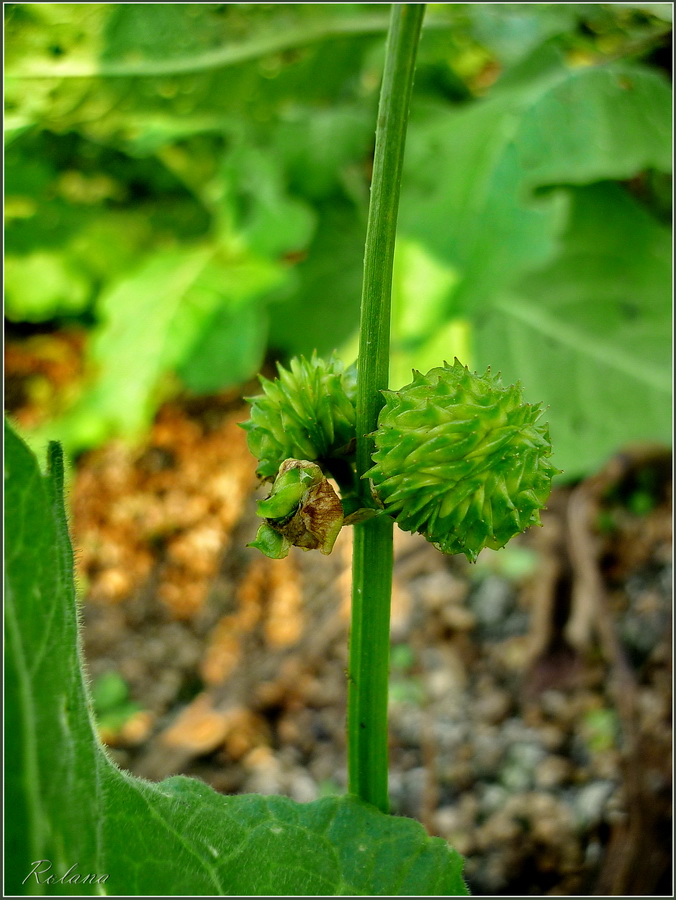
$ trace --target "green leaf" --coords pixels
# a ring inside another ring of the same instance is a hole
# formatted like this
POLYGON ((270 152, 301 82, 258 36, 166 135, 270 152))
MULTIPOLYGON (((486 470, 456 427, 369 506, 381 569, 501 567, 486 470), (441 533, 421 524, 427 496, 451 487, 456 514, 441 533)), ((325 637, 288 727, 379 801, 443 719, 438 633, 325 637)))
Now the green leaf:
POLYGON ((657 2, 653 3, 626 4, 640 10, 648 12, 658 18, 669 23, 673 22, 673 5, 670 3, 662 3, 657 2))
POLYGON ((333 105, 329 109, 296 106, 280 121, 273 134, 276 156, 288 173, 292 188, 303 196, 320 201, 330 196, 342 187, 349 190, 355 179, 361 175, 359 169, 361 161, 366 159, 373 142, 373 123, 375 111, 363 105, 333 105))
POLYGON ((107 787, 112 796, 107 811, 104 834, 108 893, 190 895, 210 894, 244 896, 349 895, 467 895, 461 872, 461 857, 439 838, 429 838, 420 824, 407 819, 386 816, 352 796, 330 797, 300 805, 286 798, 256 796, 223 797, 201 782, 178 776, 154 786, 111 769, 107 787), (141 854, 129 837, 138 833, 141 854))
POLYGON ((279 265, 254 257, 242 250, 230 254, 213 243, 199 246, 157 251, 131 274, 113 284, 100 298, 98 305, 101 321, 91 337, 90 364, 94 378, 84 394, 63 416, 30 434, 33 446, 38 447, 45 437, 60 439, 69 453, 92 446, 114 433, 133 437, 148 423, 162 397, 162 378, 173 371, 179 371, 193 390, 218 389, 251 377, 260 365, 265 344, 266 322, 258 299, 285 276, 279 265))
POLYGON ((268 315, 266 298, 269 292, 286 281, 287 273, 275 262, 241 250, 232 255, 225 253, 218 254, 207 264, 194 285, 186 294, 169 328, 163 367, 176 370, 182 381, 192 392, 203 393, 220 390, 246 381, 259 370, 264 356, 268 334, 268 315))
POLYGON ((158 252, 132 274, 117 283, 100 298, 98 305, 102 322, 92 337, 91 358, 98 371, 94 385, 62 423, 54 422, 54 431, 59 434, 59 425, 64 426, 63 439, 69 449, 78 449, 89 444, 92 434, 103 435, 113 433, 135 434, 146 424, 154 410, 153 395, 167 355, 167 339, 172 325, 189 290, 194 286, 214 252, 209 246, 196 249, 176 249, 158 252))
POLYGON ((100 676, 92 686, 92 696, 94 707, 98 715, 109 712, 125 704, 128 699, 128 688, 126 683, 119 673, 110 671, 100 676))
POLYGON ((167 167, 154 161, 131 159, 107 147, 94 145, 75 134, 61 135, 46 132, 34 132, 15 142, 7 153, 7 239, 6 312, 13 321, 45 321, 59 317, 94 313, 94 300, 104 286, 128 276, 153 250, 167 245, 168 237, 188 241, 206 232, 208 224, 207 212, 167 167), (143 197, 138 196, 137 184, 143 184, 143 197))
POLYGON ((576 26, 579 13, 575 4, 475 3, 467 6, 472 32, 475 38, 493 51, 502 64, 511 65, 520 60, 551 36, 570 31, 576 26))
MULTIPOLYGON (((458 282, 459 277, 457 271, 441 263, 438 258, 431 255, 421 243, 402 237, 397 240, 394 261, 392 295, 392 335, 390 359, 390 384, 399 387, 411 380, 411 359, 415 358, 416 369, 427 372, 444 360, 456 357, 462 360, 471 359, 471 325, 469 319, 460 317, 446 318, 446 303, 448 294, 458 282)), ((356 357, 356 345, 353 352, 356 357)))
POLYGON ((178 361, 176 370, 184 385, 190 390, 198 394, 214 392, 245 382, 259 370, 264 357, 268 334, 266 306, 255 295, 237 302, 221 302, 209 317, 195 323, 200 329, 199 335, 184 359, 178 361))
POLYGON ((420 368, 446 342, 445 358, 457 354, 474 367, 501 370, 506 381, 522 380, 527 398, 548 404, 555 463, 570 478, 587 472, 624 444, 638 440, 668 440, 670 399, 669 346, 670 275, 667 232, 623 190, 607 185, 581 187, 601 179, 628 179, 644 171, 668 171, 671 164, 670 93, 660 74, 637 66, 617 64, 573 71, 549 65, 531 82, 493 93, 491 98, 442 118, 427 111, 428 121, 411 132, 411 152, 402 194, 400 279, 394 281, 401 309, 420 310, 422 317, 436 318, 437 326, 418 333, 405 316, 393 316, 394 375, 403 382, 405 369, 420 368), (415 270, 432 272, 432 279, 414 279, 415 270), (579 185, 578 189, 553 189, 558 185, 579 185))
POLYGON ((327 356, 352 334, 358 321, 362 273, 365 223, 352 204, 335 199, 330 203, 317 207, 320 217, 315 236, 308 250, 307 258, 295 267, 296 283, 293 292, 287 291, 280 298, 281 302, 270 306, 270 341, 275 350, 285 350, 289 355, 300 354, 310 355, 315 349, 319 355, 327 356))
POLYGON ((604 179, 626 179, 645 169, 669 172, 672 167, 670 106, 672 92, 661 73, 629 64, 618 63, 604 67, 591 67, 570 71, 527 105, 520 125, 518 143, 521 168, 527 185, 532 187, 561 184, 585 184, 604 179))
POLYGON ((5 260, 6 315, 10 320, 19 321, 39 322, 61 315, 72 315, 84 311, 91 301, 91 283, 71 262, 65 254, 44 250, 37 250, 27 255, 8 255, 5 260))
POLYGON ((81 9, 71 4, 54 4, 45 12, 36 3, 13 8, 8 20, 8 126, 15 129, 34 123, 61 131, 77 129, 100 141, 136 140, 144 129, 142 115, 152 123, 167 113, 172 120, 204 120, 204 116, 219 116, 221 128, 230 117, 242 123, 244 109, 248 127, 266 122, 281 109, 295 103, 299 93, 312 104, 323 105, 345 95, 346 81, 352 94, 362 92, 357 76, 366 52, 375 41, 381 44, 388 18, 368 5, 317 4, 250 6, 195 4, 90 4, 81 9))
POLYGON ((253 251, 265 256, 276 258, 286 253, 302 250, 307 246, 314 228, 314 216, 307 206, 287 194, 278 161, 272 156, 247 143, 225 158, 220 177, 225 185, 224 213, 228 221, 233 214, 233 207, 237 209, 235 216, 239 235, 253 251))
POLYGON ((669 87, 659 74, 635 65, 615 64, 604 67, 577 69, 555 68, 524 88, 496 91, 486 100, 455 112, 426 114, 427 121, 412 127, 407 148, 400 217, 400 233, 418 241, 459 275, 446 300, 448 314, 469 309, 475 310, 525 273, 551 258, 567 218, 566 197, 560 192, 534 197, 535 189, 558 184, 584 184, 602 179, 627 179, 648 168, 671 170, 671 97, 669 87))
MULTIPOLYGON (((7 782, 6 809, 8 829, 6 883, 7 893, 37 892, 35 884, 21 885, 34 860, 49 859, 57 871, 64 872, 75 862, 87 871, 102 872, 101 824, 98 813, 103 803, 103 771, 107 763, 93 736, 90 705, 80 665, 71 549, 63 504, 63 461, 57 445, 50 445, 48 473, 43 476, 27 447, 5 423, 6 599, 5 607, 6 765, 12 776, 7 782)), ((52 893, 69 893, 68 888, 56 886, 52 893)))
POLYGON ((282 559, 287 557, 291 546, 290 542, 281 534, 266 523, 259 526, 255 540, 247 544, 247 547, 257 549, 270 559, 282 559))
POLYGON ((8 862, 5 886, 8 893, 155 895, 363 895, 466 895, 461 857, 441 839, 428 837, 419 822, 384 815, 353 797, 328 797, 306 805, 285 798, 250 796, 224 797, 201 782, 178 776, 154 785, 116 769, 96 738, 79 652, 71 550, 64 513, 62 456, 58 445, 51 444, 48 473, 41 475, 35 458, 10 426, 6 425, 6 635, 7 761, 13 776, 8 783, 6 814, 8 862), (33 863, 47 861, 39 870, 56 878, 56 883, 38 882, 33 863))
POLYGON ((531 399, 550 405, 544 417, 550 422, 555 464, 571 479, 600 466, 610 455, 630 442, 652 440, 671 443, 671 241, 669 230, 659 225, 622 188, 604 183, 575 191, 571 221, 563 240, 561 254, 547 266, 523 278, 514 290, 497 297, 478 325, 476 333, 477 364, 501 369, 506 380, 521 379, 531 399))

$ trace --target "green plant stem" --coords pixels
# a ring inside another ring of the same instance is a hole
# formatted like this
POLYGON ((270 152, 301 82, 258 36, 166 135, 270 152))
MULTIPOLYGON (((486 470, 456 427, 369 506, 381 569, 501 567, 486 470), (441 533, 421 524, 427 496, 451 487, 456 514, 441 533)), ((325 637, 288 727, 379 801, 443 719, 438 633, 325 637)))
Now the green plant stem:
MULTIPOLYGON (((424 4, 395 4, 392 8, 377 123, 375 153, 366 241, 360 327, 356 420, 357 428, 357 475, 360 479, 371 466, 372 437, 383 402, 381 391, 388 385, 391 290, 397 215, 406 131, 417 49, 424 10, 424 4)), ((388 757, 387 710, 388 694, 390 603, 392 578, 392 519, 382 515, 355 526, 348 697, 348 767, 350 792, 387 813, 388 809, 388 757)))

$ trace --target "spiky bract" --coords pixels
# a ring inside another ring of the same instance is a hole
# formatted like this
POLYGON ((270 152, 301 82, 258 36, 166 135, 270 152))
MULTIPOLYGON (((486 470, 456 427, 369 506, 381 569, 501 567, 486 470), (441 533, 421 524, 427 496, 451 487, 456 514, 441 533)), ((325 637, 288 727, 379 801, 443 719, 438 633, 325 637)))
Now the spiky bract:
POLYGON ((415 371, 412 383, 397 391, 384 391, 386 403, 380 414, 375 439, 374 465, 367 473, 386 509, 404 530, 421 533, 444 553, 463 553, 473 562, 482 548, 500 549, 513 536, 540 521, 539 512, 550 493, 552 476, 558 472, 549 460, 551 450, 547 424, 537 425, 542 406, 523 403, 520 384, 504 388, 498 375, 471 373, 456 360, 453 366, 446 364, 423 375, 415 371))
POLYGON ((346 370, 340 360, 334 356, 326 362, 314 354, 310 360, 301 357, 292 359, 287 370, 278 363, 279 377, 273 380, 260 377, 264 393, 247 400, 252 404, 250 420, 242 425, 248 432, 248 447, 259 460, 257 474, 263 478, 274 478, 284 460, 291 458, 317 461, 352 452, 355 432, 356 371, 354 365, 346 370))

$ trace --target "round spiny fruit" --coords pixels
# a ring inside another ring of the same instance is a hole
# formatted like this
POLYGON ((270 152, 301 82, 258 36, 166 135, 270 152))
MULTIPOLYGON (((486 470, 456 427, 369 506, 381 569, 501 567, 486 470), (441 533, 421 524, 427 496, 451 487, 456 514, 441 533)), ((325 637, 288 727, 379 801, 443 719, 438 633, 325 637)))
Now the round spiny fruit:
POLYGON ((482 548, 500 549, 515 535, 531 525, 540 524, 539 512, 550 493, 552 476, 558 472, 548 458, 551 453, 548 426, 535 424, 541 415, 541 405, 523 404, 520 385, 503 387, 499 376, 473 374, 456 359, 455 364, 433 369, 425 376, 415 371, 412 383, 397 391, 384 391, 385 405, 380 413, 375 439, 374 467, 367 472, 385 509, 405 531, 420 532, 444 553, 463 553, 473 562, 482 548))
POLYGON ((356 372, 354 366, 345 370, 341 361, 335 357, 326 362, 314 354, 309 361, 302 357, 292 359, 288 370, 278 364, 279 377, 271 381, 261 377, 264 394, 248 399, 252 405, 250 419, 242 425, 248 432, 247 442, 252 454, 258 458, 257 475, 267 479, 275 477, 283 461, 292 458, 314 461, 353 453, 355 436, 356 372))

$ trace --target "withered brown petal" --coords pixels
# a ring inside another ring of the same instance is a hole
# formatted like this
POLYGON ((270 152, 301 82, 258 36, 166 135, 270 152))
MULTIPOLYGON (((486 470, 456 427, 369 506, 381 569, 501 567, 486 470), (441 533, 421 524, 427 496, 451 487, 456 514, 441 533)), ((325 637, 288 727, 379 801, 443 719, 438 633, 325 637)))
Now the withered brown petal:
POLYGON ((275 523, 274 527, 292 544, 306 550, 318 549, 325 554, 330 553, 343 524, 343 509, 339 498, 330 483, 325 478, 320 482, 310 487, 303 497, 296 512, 291 519, 282 525, 275 523))

